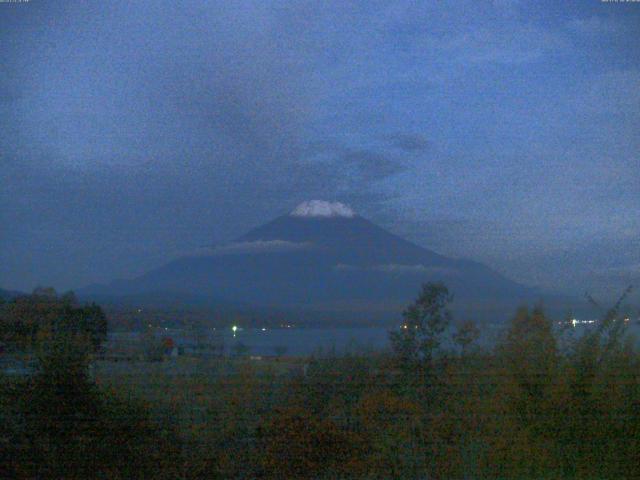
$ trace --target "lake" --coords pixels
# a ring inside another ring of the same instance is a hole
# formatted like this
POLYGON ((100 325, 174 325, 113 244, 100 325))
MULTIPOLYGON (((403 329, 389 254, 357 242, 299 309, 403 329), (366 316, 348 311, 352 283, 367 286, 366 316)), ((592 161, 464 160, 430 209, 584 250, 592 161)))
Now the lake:
MULTIPOLYGON (((392 327, 350 327, 318 328, 301 327, 297 328, 252 329, 238 330, 234 335, 231 329, 225 330, 223 336, 225 347, 229 352, 236 344, 241 343, 249 348, 248 353, 252 355, 273 355, 278 347, 284 347, 287 355, 297 355, 302 356, 314 354, 326 354, 333 353, 341 355, 348 353, 361 353, 371 351, 380 351, 390 348, 389 333, 392 327)), ((496 341, 502 329, 501 325, 489 326, 484 327, 478 343, 486 347, 493 345, 496 341)))
MULTIPOLYGON (((229 326, 228 328, 209 331, 211 342, 224 342, 225 353, 229 354, 240 344, 246 347, 246 353, 250 355, 275 355, 278 351, 283 355, 302 356, 334 353, 340 355, 347 353, 363 353, 369 351, 380 351, 390 348, 389 335, 390 327, 344 327, 326 328, 304 327, 278 328, 238 328, 234 333, 229 326)), ((482 335, 476 344, 484 348, 489 348, 496 344, 505 327, 502 323, 479 326, 482 335)), ((193 339, 182 330, 172 329, 160 329, 155 334, 172 338, 178 346, 193 343, 193 339)), ((562 344, 591 330, 593 326, 580 326, 565 328, 560 338, 562 344)), ((139 334, 129 333, 116 333, 108 335, 113 339, 124 335, 131 339, 137 338, 139 334)), ((627 329, 638 338, 640 334, 640 327, 635 323, 627 329)), ((450 333, 444 335, 444 346, 451 346, 450 333)))

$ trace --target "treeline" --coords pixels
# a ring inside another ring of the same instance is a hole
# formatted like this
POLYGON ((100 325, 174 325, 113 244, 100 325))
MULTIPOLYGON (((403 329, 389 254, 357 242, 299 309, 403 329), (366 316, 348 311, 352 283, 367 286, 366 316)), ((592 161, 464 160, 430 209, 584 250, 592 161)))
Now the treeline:
POLYGON ((107 319, 102 309, 94 303, 83 305, 78 302, 74 294, 69 292, 59 296, 53 288, 36 288, 31 295, 18 296, 11 300, 0 300, 0 342, 7 348, 20 351, 29 351, 46 345, 48 341, 61 338, 73 338, 77 341, 86 341, 88 347, 96 351, 106 339, 107 331, 107 319))
POLYGON ((30 376, 0 376, 0 478, 33 479, 98 479, 163 478, 164 465, 180 466, 180 450, 175 431, 171 426, 170 416, 159 417, 144 403, 127 400, 98 387, 90 372, 90 362, 107 337, 107 322, 102 309, 94 304, 80 305, 72 293, 59 295, 51 288, 38 288, 30 295, 3 302, 0 306, 0 341, 3 347, 2 357, 33 357, 37 370, 30 376))
POLYGON ((629 479, 640 478, 640 355, 619 314, 619 304, 607 312, 594 330, 562 346, 550 320, 540 308, 517 310, 496 348, 485 352, 474 344, 479 332, 471 323, 460 326, 454 334, 455 351, 445 339, 451 319, 448 307, 451 298, 445 286, 428 284, 404 314, 403 328, 391 334, 392 350, 386 354, 310 359, 304 375, 288 376, 246 364, 234 376, 216 376, 205 370, 190 377, 149 378, 147 387, 131 384, 131 378, 108 384, 90 377, 87 353, 59 340, 60 348, 50 349, 35 377, 25 380, 3 383, 1 447, 7 478, 335 478, 547 479, 629 479))

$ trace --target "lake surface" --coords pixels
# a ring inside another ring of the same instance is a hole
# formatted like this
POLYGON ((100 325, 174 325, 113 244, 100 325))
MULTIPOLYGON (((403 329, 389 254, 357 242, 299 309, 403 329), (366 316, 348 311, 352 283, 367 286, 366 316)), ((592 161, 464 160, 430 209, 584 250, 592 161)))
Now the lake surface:
MULTIPOLYGON (((230 328, 222 333, 226 351, 231 351, 239 343, 247 347, 249 355, 274 355, 277 348, 284 347, 287 355, 337 354, 342 355, 350 353, 361 353, 373 351, 382 351, 390 348, 389 334, 392 327, 351 327, 317 328, 301 327, 297 328, 249 329, 238 331, 234 335, 230 328)), ((502 326, 487 326, 482 329, 481 337, 477 343, 484 347, 489 347, 495 343, 502 330, 502 326)))
POLYGON ((223 333, 225 347, 231 349, 239 343, 249 347, 249 355, 274 355, 277 349, 284 349, 287 355, 305 355, 334 352, 338 354, 361 352, 375 350, 383 350, 389 346, 388 335, 388 329, 380 327, 366 327, 354 328, 343 327, 339 328, 280 328, 263 330, 259 329, 249 329, 236 332, 235 337, 231 331, 223 333))
MULTIPOLYGON (((229 352, 236 344, 241 343, 247 347, 249 355, 273 355, 278 347, 285 347, 287 355, 308 355, 334 352, 338 354, 353 353, 362 353, 368 351, 378 351, 390 348, 389 334, 390 328, 380 327, 365 327, 355 328, 342 327, 338 328, 283 328, 262 330, 258 329, 249 329, 236 332, 235 338, 230 330, 223 333, 225 348, 229 352)), ((490 348, 495 345, 504 329, 503 325, 480 326, 481 336, 476 344, 484 348, 490 348)), ((566 329, 560 337, 562 343, 568 342, 593 329, 585 325, 566 329)), ((640 327, 633 325, 628 328, 628 333, 635 335, 637 342, 640 335, 640 327)), ((444 334, 445 339, 451 336, 444 334)))
MULTIPOLYGON (((245 347, 245 354, 260 356, 280 354, 298 356, 330 354, 364 353, 370 351, 381 351, 390 348, 389 334, 391 327, 346 327, 324 328, 299 327, 285 328, 266 328, 236 329, 235 334, 229 326, 228 328, 209 331, 209 341, 218 343, 223 342, 225 353, 230 354, 241 345, 245 347)), ((490 348, 495 345, 504 330, 505 325, 480 325, 481 336, 476 344, 484 348, 490 348)), ((172 338, 178 346, 192 344, 195 340, 182 330, 163 329, 158 331, 156 335, 172 338)), ((593 329, 593 326, 578 326, 564 329, 564 333, 560 337, 562 345, 593 329)), ((640 339, 640 325, 634 324, 628 327, 628 332, 640 339)), ((127 333, 109 334, 113 338, 125 335, 132 339, 140 334, 127 333)), ((452 346, 450 340, 451 332, 444 334, 444 346, 452 346)))

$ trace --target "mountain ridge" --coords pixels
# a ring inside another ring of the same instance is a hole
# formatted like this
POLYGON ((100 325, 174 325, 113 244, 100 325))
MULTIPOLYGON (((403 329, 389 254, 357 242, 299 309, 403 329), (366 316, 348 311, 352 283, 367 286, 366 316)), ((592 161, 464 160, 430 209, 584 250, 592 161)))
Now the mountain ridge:
POLYGON ((499 311, 509 315, 517 305, 537 300, 541 295, 538 290, 515 282, 479 262, 471 260, 450 258, 415 244, 384 229, 357 214, 345 204, 316 201, 311 201, 300 205, 289 214, 280 216, 241 235, 233 242, 177 258, 132 280, 120 280, 98 288, 80 289, 81 295, 143 295, 147 292, 162 291, 180 295, 217 299, 221 302, 249 304, 269 308, 288 308, 300 311, 334 311, 338 315, 365 317, 375 311, 380 318, 396 318, 403 306, 412 301, 421 284, 431 280, 445 283, 455 295, 457 309, 467 315, 485 311, 499 311))

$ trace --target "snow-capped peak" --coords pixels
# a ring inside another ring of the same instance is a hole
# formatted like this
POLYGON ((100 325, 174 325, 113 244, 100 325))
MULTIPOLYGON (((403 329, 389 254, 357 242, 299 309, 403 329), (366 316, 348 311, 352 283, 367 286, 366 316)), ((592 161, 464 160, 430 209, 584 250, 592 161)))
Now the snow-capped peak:
POLYGON ((327 218, 332 217, 354 218, 355 212, 348 206, 339 202, 330 202, 319 200, 312 200, 310 201, 306 201, 298 205, 290 214, 291 216, 298 217, 323 217, 327 218))

